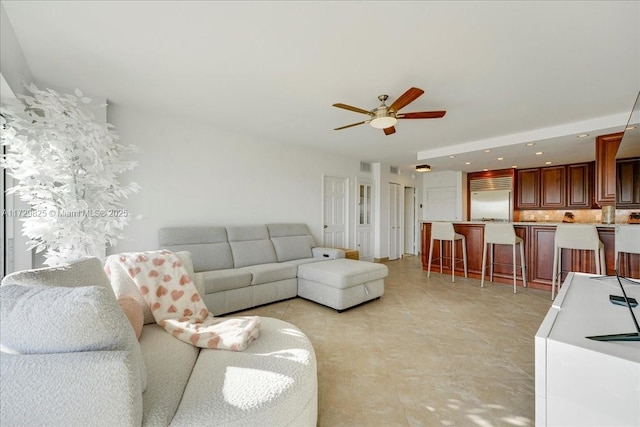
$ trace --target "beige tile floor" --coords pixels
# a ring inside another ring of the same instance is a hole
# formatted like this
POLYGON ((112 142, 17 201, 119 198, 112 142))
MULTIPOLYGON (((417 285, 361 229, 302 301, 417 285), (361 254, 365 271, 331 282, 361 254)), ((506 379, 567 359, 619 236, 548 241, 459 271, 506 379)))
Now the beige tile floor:
POLYGON ((511 286, 487 282, 481 289, 479 280, 459 278, 452 285, 450 275, 432 274, 430 279, 422 269, 419 257, 410 256, 388 263, 389 275, 385 282, 385 293, 382 298, 341 313, 299 298, 260 307, 243 313, 280 318, 296 325, 308 335, 314 346, 318 362, 319 411, 318 426, 534 426, 534 335, 551 304, 549 292, 518 288, 518 294, 513 294, 511 286))

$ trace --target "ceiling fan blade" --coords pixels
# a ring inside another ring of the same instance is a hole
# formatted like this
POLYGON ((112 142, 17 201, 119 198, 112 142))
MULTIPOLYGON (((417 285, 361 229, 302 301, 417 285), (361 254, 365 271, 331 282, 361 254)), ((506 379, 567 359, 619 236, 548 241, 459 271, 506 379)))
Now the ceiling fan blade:
POLYGON ((394 102, 389 108, 389 110, 398 111, 421 96, 424 92, 423 90, 418 88, 413 87, 409 89, 394 102))
POLYGON ((366 123, 368 123, 368 121, 362 121, 364 122, 355 123, 344 126, 337 128, 333 129, 336 130, 340 130, 352 127, 366 123))
POLYGON ((368 115, 373 115, 373 113, 369 111, 356 107, 340 103, 333 104, 334 107, 340 108, 368 115))
POLYGON ((383 130, 385 134, 385 135, 389 135, 394 133, 396 132, 395 127, 392 126, 388 128, 384 128, 383 130))
POLYGON ((397 114, 396 117, 398 119, 424 119, 439 118, 443 117, 446 113, 446 111, 431 111, 429 112, 419 112, 407 113, 397 114))

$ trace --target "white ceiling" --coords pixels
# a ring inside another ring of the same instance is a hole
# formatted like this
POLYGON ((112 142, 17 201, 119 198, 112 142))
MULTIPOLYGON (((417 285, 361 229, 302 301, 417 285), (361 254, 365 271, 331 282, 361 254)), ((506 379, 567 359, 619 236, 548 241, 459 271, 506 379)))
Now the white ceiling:
POLYGON ((640 88, 640 1, 389 2, 383 1, 326 2, 120 1, 2 1, 35 79, 41 87, 79 88, 88 93, 107 98, 111 104, 145 109, 178 121, 194 120, 253 136, 266 143, 297 144, 335 152, 350 158, 408 168, 428 162, 435 169, 475 171, 490 168, 541 166, 546 160, 558 164, 594 160, 594 136, 622 130, 640 88), (427 92, 401 112, 447 110, 444 119, 400 121, 391 137, 367 124, 335 132, 333 128, 364 120, 366 116, 332 107, 337 101, 369 110, 378 105, 377 95, 388 94, 390 103, 413 85, 427 92), (575 138, 579 133, 590 133, 589 138, 575 138))

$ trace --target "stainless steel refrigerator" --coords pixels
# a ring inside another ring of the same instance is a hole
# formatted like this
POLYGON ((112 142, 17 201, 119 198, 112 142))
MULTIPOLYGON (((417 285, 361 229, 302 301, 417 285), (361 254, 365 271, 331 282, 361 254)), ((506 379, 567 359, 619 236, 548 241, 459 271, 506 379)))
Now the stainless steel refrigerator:
POLYGON ((513 207, 512 192, 509 190, 489 190, 487 191, 472 191, 470 204, 471 206, 471 220, 485 220, 512 221, 513 217, 513 207))

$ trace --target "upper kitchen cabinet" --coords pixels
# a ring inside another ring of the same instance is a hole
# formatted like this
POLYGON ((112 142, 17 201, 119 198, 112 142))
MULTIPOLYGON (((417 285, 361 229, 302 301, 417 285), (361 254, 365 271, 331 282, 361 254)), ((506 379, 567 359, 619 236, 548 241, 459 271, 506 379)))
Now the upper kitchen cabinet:
POLYGON ((516 209, 526 210, 531 209, 588 209, 592 207, 593 201, 593 162, 585 163, 518 170, 517 175, 517 186, 516 209))
POLYGON ((616 201, 616 156, 623 134, 621 131, 620 133, 598 136, 596 140, 596 203, 601 206, 608 205, 614 205, 616 201))
POLYGON ((566 207, 566 166, 555 166, 553 167, 540 168, 541 194, 541 199, 540 208, 562 208, 566 207))
POLYGON ((467 198, 463 196, 467 193, 467 185, 466 174, 458 171, 441 171, 437 172, 430 172, 423 175, 423 201, 422 220, 435 220, 460 221, 465 219, 465 213, 467 209, 467 198))
POLYGON ((635 209, 640 208, 640 157, 633 159, 623 159, 617 161, 617 176, 616 207, 626 209, 635 209))
POLYGON ((516 178, 517 186, 516 209, 534 209, 540 207, 540 171, 539 167, 534 169, 526 169, 518 170, 516 178))
POLYGON ((567 165, 567 208, 587 209, 592 207, 593 201, 593 187, 591 184, 593 181, 593 162, 587 163, 567 165))

